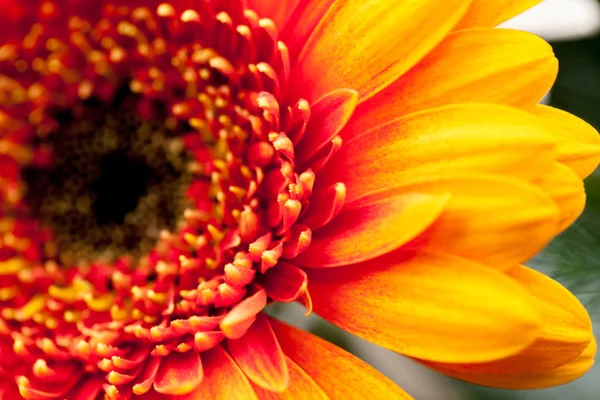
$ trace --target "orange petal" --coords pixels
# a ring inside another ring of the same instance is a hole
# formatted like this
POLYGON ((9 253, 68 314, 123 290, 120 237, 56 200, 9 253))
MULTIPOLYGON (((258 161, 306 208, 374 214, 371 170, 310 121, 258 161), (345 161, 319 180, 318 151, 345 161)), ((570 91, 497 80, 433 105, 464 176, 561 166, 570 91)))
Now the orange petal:
POLYGON ((182 353, 176 352, 172 352, 163 359, 156 375, 153 386, 155 390, 159 393, 167 395, 182 395, 190 393, 201 384, 203 377, 203 371, 201 359, 199 354, 192 350, 182 353))
POLYGON ((597 348, 597 344, 594 338, 583 353, 573 360, 557 368, 543 371, 534 371, 526 373, 504 374, 498 374, 490 376, 484 374, 480 374, 475 371, 465 371, 458 374, 448 374, 459 379, 486 386, 509 389, 538 389, 547 388, 564 384, 572 381, 584 375, 594 365, 597 348))
POLYGON ((284 391, 280 393, 269 392, 257 387, 255 389, 260 398, 264 400, 295 400, 302 399, 329 400, 329 398, 317 384, 311 378, 307 373, 289 358, 286 356, 286 360, 289 371, 290 381, 288 388, 284 391))
POLYGON ((539 105, 534 108, 533 113, 541 117, 548 134, 552 136, 558 142, 558 160, 572 169, 582 178, 586 177, 594 171, 600 161, 600 136, 597 130, 584 121, 567 112, 543 105, 539 105))
POLYGON ((245 0, 245 7, 256 11, 259 17, 264 18, 268 18, 274 21, 278 28, 282 28, 294 9, 295 5, 299 3, 299 0, 280 0, 276 1, 268 0, 245 0))
POLYGON ((346 331, 402 354, 422 359, 449 363, 484 362, 500 359, 517 353, 530 345, 536 338, 540 328, 540 317, 533 297, 513 280, 500 272, 470 261, 446 255, 401 253, 396 252, 374 260, 341 269, 317 269, 308 271, 314 311, 346 331))
POLYGON ((282 30, 279 38, 288 46, 291 61, 296 59, 310 36, 328 10, 335 0, 300 0, 298 4, 282 30))
POLYGON ((558 69, 558 62, 554 56, 551 46, 537 36, 524 32, 501 29, 472 29, 453 33, 412 69, 382 91, 360 105, 352 121, 353 128, 357 133, 410 113, 450 104, 469 103, 487 103, 504 104, 526 109, 532 108, 548 91, 554 82, 558 69))
POLYGON ((347 189, 347 202, 371 191, 391 187, 424 175, 477 171, 516 176, 529 180, 546 172, 556 158, 554 140, 545 133, 536 118, 532 118, 529 113, 505 106, 485 104, 463 104, 442 107, 404 116, 366 132, 362 132, 347 141, 331 164, 319 176, 326 175, 325 182, 345 182, 347 189))
POLYGON ((352 88, 357 90, 362 101, 373 95, 404 73, 440 42, 464 14, 470 1, 460 0, 405 0, 401 1, 375 0, 367 2, 363 0, 340 0, 332 5, 308 40, 299 58, 294 75, 299 78, 292 82, 292 94, 313 101, 326 93, 338 88, 352 88))
POLYGON ((534 184, 542 189, 549 194, 559 207, 559 222, 556 233, 561 232, 570 226, 581 214, 585 208, 586 198, 585 190, 581 179, 573 170, 562 164, 556 162, 548 171, 539 178, 534 181, 534 184))
POLYGON ((285 261, 280 261, 275 267, 267 271, 263 276, 259 277, 258 282, 265 290, 268 296, 273 300, 288 303, 296 300, 303 295, 307 287, 308 279, 305 272, 293 264, 285 261))
POLYGON ((219 327, 228 338, 236 339, 244 335, 249 327, 255 320, 257 315, 266 305, 266 294, 263 289, 251 296, 248 297, 233 307, 221 321, 219 327))
POLYGON ((248 378, 255 384, 267 390, 281 392, 287 388, 289 375, 288 370, 283 353, 266 316, 261 313, 257 317, 255 321, 245 335, 238 339, 232 339, 228 340, 228 347, 233 358, 248 378))
POLYGON ((404 399, 412 398, 385 376, 366 363, 351 354, 332 344, 310 333, 297 329, 271 318, 271 323, 284 351, 288 357, 300 366, 323 390, 332 399, 362 400, 367 398, 373 400, 404 399))
POLYGON ((590 318, 582 305, 569 291, 553 280, 538 272, 523 266, 518 266, 507 271, 507 275, 511 276, 536 297, 538 308, 541 313, 543 324, 536 340, 532 345, 518 354, 504 359, 488 363, 478 364, 451 364, 425 363, 443 373, 461 379, 494 387, 497 378, 501 382, 507 377, 511 377, 515 382, 520 379, 524 381, 529 380, 528 376, 548 372, 574 360, 588 347, 593 338, 592 326, 590 318))
POLYGON ((189 397, 190 400, 204 398, 214 400, 249 400, 258 399, 248 379, 226 351, 220 345, 202 354, 205 374, 203 382, 189 397))
POLYGON ((400 194, 372 201, 366 200, 358 207, 341 212, 336 218, 324 227, 314 232, 310 247, 293 260, 299 265, 317 267, 335 267, 365 261, 389 252, 412 240, 427 228, 440 216, 449 198, 445 193, 430 195, 425 192, 414 192, 400 194))
POLYGON ((543 0, 472 0, 472 3, 468 11, 459 24, 458 23, 457 29, 477 27, 491 27, 496 26, 509 19, 518 15, 542 1, 543 0))
POLYGON ((338 89, 326 94, 314 103, 311 107, 311 116, 307 128, 307 133, 296 147, 296 161, 299 165, 308 160, 331 141, 341 130, 350 118, 356 107, 358 100, 358 95, 356 91, 348 89, 338 89))
MULTIPOLYGON (((371 199, 375 196, 386 198, 401 193, 428 193, 432 195, 450 194, 450 199, 439 217, 411 246, 427 248, 463 257, 498 268, 506 268, 523 262, 539 252, 557 233, 559 216, 558 206, 547 193, 532 185, 519 180, 497 175, 469 174, 454 174, 450 176, 433 176, 417 180, 367 197, 371 199)), ((360 198, 347 206, 361 202, 360 198)))

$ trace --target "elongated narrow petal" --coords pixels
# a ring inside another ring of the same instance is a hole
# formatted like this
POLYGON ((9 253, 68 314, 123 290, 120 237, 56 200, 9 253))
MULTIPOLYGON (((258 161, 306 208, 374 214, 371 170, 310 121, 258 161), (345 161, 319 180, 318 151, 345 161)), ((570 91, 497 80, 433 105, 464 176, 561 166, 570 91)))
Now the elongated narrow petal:
POLYGON ((310 201, 311 205, 310 212, 300 221, 305 225, 314 230, 323 227, 339 214, 342 209, 345 202, 346 194, 346 188, 344 184, 338 182, 331 186, 322 189, 312 194, 310 201))
POLYGON ((215 400, 257 400, 258 398, 247 378, 239 367, 233 360, 229 354, 220 346, 217 346, 202 355, 205 372, 203 383, 189 396, 189 400, 201 398, 205 398, 215 400))
POLYGON ((335 0, 300 0, 289 19, 283 28, 280 37, 288 46, 291 60, 295 61, 312 33, 335 0))
POLYGON ((595 130, 578 119, 536 103, 556 77, 556 60, 549 45, 528 34, 491 27, 533 4, 534 0, 0 0, 0 391, 0 398, 106 400, 410 399, 408 395, 368 365, 327 342, 275 321, 275 331, 264 308, 274 302, 297 302, 355 334, 462 379, 512 387, 542 386, 569 380, 584 373, 595 350, 588 315, 564 289, 519 265, 572 223, 581 212, 585 199, 581 180, 600 162, 600 139, 595 130))
POLYGON ((411 399, 411 397, 385 376, 358 358, 338 347, 312 334, 295 328, 271 318, 271 324, 286 355, 301 367, 323 390, 332 399, 361 400, 367 398, 374 400, 403 399, 411 399))
MULTIPOLYGON (((84 400, 96 397, 101 392, 102 386, 105 382, 102 377, 95 377, 88 380, 82 384, 78 385, 70 392, 66 394, 65 398, 73 400, 84 400)), ((3 393, 1 385, 0 383, 0 398, 5 399, 14 399, 18 398, 17 394, 3 393)))
POLYGON ((228 340, 228 347, 234 360, 253 383, 267 390, 281 392, 287 388, 289 378, 287 365, 283 353, 266 316, 261 313, 245 335, 238 339, 232 339, 228 340))
POLYGON ((358 265, 345 267, 343 271, 336 269, 309 270, 310 287, 314 311, 328 320, 351 333, 400 353, 421 359, 456 363, 492 361, 516 354, 531 344, 537 337, 541 320, 533 297, 512 279, 495 270, 460 258, 431 254, 393 254, 358 265))
POLYGON ((303 399, 328 400, 330 399, 313 379, 300 367, 292 360, 286 356, 286 362, 289 370, 290 378, 290 383, 288 389, 279 393, 266 391, 258 387, 255 389, 261 399, 268 400, 292 400, 303 399))
POLYGON ((543 105, 538 105, 532 112, 541 118, 548 134, 552 136, 558 143, 558 160, 572 169, 582 178, 586 177, 594 171, 600 160, 600 136, 597 130, 587 123, 571 114, 555 108, 543 105))
POLYGON ((594 365, 597 348, 597 344, 594 338, 584 352, 574 359, 559 367, 553 369, 541 371, 533 371, 522 373, 488 374, 480 374, 476 370, 472 371, 467 370, 459 372, 448 373, 446 370, 442 372, 455 378, 485 386, 508 389, 538 389, 547 388, 564 384, 572 381, 582 376, 594 365))
POLYGON ((244 0, 247 7, 256 11, 258 15, 265 18, 269 18, 275 22, 278 27, 282 27, 287 20, 294 9, 295 5, 299 3, 299 0, 280 0, 276 1, 268 0, 244 0))
MULTIPOLYGON (((432 176, 368 196, 367 199, 392 197, 399 193, 411 193, 450 194, 450 199, 439 217, 411 246, 418 248, 427 248, 452 254, 484 263, 497 268, 506 268, 525 261, 542 249, 554 236, 558 230, 560 210, 555 202, 549 195, 533 185, 511 178, 495 175, 469 174, 454 174, 450 176, 432 176), (523 240, 523 233, 527 232, 527 240, 523 240)), ((364 200, 358 199, 347 207, 359 204, 364 200)))
POLYGON ((415 178, 433 174, 445 174, 463 172, 485 172, 516 176, 527 180, 537 177, 547 170, 556 157, 554 141, 541 128, 538 121, 528 113, 509 107, 482 104, 478 105, 458 105, 442 107, 404 116, 366 132, 361 132, 347 141, 328 170, 324 171, 327 180, 345 182, 347 189, 347 202, 372 191, 391 187, 415 178))
POLYGON ((311 118, 307 128, 307 133, 302 140, 296 150, 298 155, 296 161, 300 164, 308 160, 329 143, 341 130, 349 120, 356 107, 358 99, 358 95, 355 90, 345 89, 338 89, 325 95, 314 103, 311 107, 311 118))
POLYGON ((306 273, 294 264, 284 261, 280 261, 275 267, 267 271, 258 281, 260 285, 264 288, 269 298, 277 301, 289 303, 296 300, 303 295, 307 288, 308 280, 306 273))
POLYGON ((558 68, 558 62, 554 56, 551 46, 537 36, 524 32, 501 29, 475 29, 456 32, 450 35, 426 57, 409 71, 382 91, 366 101, 356 110, 352 123, 354 132, 360 132, 407 114, 427 109, 451 104, 484 102, 509 105, 524 109, 532 108, 548 91, 554 82, 558 68), (494 52, 489 52, 490 46, 494 48, 494 52))
POLYGON ((536 340, 532 345, 516 355, 500 360, 488 363, 476 364, 452 364, 430 363, 426 364, 443 373, 461 379, 493 386, 495 381, 501 382, 506 379, 512 379, 515 383, 521 379, 526 386, 530 377, 549 372, 571 362, 579 357, 594 339, 592 329, 591 321, 585 309, 577 299, 566 289, 556 282, 540 273, 523 266, 519 266, 506 271, 507 275, 514 279, 531 293, 535 297, 544 322, 536 340))
POLYGON ((333 267, 361 262, 381 255, 391 251, 412 240, 432 224, 442 213, 450 196, 444 193, 430 195, 425 192, 416 191, 403 193, 386 198, 369 201, 367 198, 361 206, 343 212, 335 219, 323 228, 314 232, 310 246, 293 261, 300 265, 318 267, 333 267))
POLYGON ((267 299, 264 290, 261 290, 253 295, 245 299, 230 310, 226 316, 220 322, 219 326, 227 338, 237 339, 242 336, 254 321, 258 313, 265 307, 267 299))
POLYGON ((463 0, 449 0, 442 2, 435 0, 410 0, 398 1, 378 0, 366 2, 359 0, 340 0, 333 4, 309 39, 300 55, 295 72, 299 78, 293 82, 292 92, 313 101, 333 89, 351 87, 358 91, 361 100, 370 97, 392 82, 416 63, 436 45, 440 42, 464 14, 470 2, 463 0))
POLYGON ((496 26, 505 21, 523 12, 541 2, 543 0, 473 0, 470 8, 457 27, 457 29, 475 27, 491 27, 496 26))

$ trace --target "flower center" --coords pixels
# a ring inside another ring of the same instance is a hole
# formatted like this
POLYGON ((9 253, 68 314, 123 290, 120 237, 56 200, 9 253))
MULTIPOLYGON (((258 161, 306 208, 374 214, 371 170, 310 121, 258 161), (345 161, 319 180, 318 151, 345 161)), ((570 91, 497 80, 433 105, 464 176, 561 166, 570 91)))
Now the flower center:
MULTIPOLYGON (((341 146, 340 137, 309 139, 311 130, 326 125, 323 114, 310 121, 311 108, 306 100, 285 101, 290 78, 290 51, 278 38, 276 24, 243 7, 241 1, 195 1, 197 10, 178 10, 166 3, 153 9, 106 5, 101 14, 89 19, 71 15, 64 20, 52 1, 46 1, 39 20, 20 44, 0 46, 0 102, 8 106, 0 108, 0 276, 6 277, 0 286, 0 343, 10 343, 9 361, 26 365, 13 376, 23 397, 80 398, 71 393, 78 381, 107 381, 101 388, 110 399, 148 393, 183 394, 171 372, 189 365, 197 371, 202 353, 245 335, 269 300, 291 302, 305 297, 308 305, 307 274, 292 261, 310 246, 313 229, 321 228, 337 215, 345 198, 343 183, 333 188, 315 188, 315 176, 341 146), (48 390, 48 376, 56 380, 48 390)), ((181 385, 190 391, 198 383, 181 385)))
POLYGON ((152 122, 140 120, 134 108, 137 100, 126 90, 121 90, 109 105, 94 99, 89 99, 70 110, 61 112, 57 118, 61 125, 59 132, 37 140, 36 145, 50 148, 53 156, 52 165, 45 168, 29 168, 24 172, 25 183, 28 189, 26 197, 38 219, 54 232, 62 264, 87 263, 97 260, 112 261, 124 254, 136 257, 147 253, 154 247, 163 229, 174 230, 188 204, 186 190, 192 177, 186 166, 190 156, 184 151, 182 141, 162 121, 152 122))

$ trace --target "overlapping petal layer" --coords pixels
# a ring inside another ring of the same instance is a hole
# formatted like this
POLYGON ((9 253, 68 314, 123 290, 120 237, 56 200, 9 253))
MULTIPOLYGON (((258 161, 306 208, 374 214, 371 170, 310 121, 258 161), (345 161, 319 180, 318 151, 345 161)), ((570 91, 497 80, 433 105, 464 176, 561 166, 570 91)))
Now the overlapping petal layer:
POLYGON ((554 138, 558 143, 558 160, 572 169, 582 178, 586 177, 594 171, 600 160, 600 139, 597 131, 591 126, 584 121, 568 113, 549 106, 539 105, 534 108, 533 113, 541 117, 546 133, 554 138))
POLYGON ((455 364, 425 363, 437 370, 454 377, 483 385, 498 387, 525 388, 551 386, 567 382, 586 372, 589 367, 590 355, 594 350, 595 344, 590 319, 580 302, 562 286, 541 274, 523 266, 510 269, 506 273, 529 291, 535 297, 544 322, 535 342, 530 346, 517 354, 494 362, 478 364, 455 364))
POLYGON ((523 12, 541 2, 543 0, 473 0, 471 5, 468 11, 461 21, 458 27, 491 27, 496 26, 505 21, 523 12))
POLYGON ((378 0, 366 2, 362 0, 340 0, 333 3, 307 41, 299 57, 294 73, 299 78, 294 80, 290 93, 298 95, 312 101, 332 90, 339 88, 352 88, 358 91, 361 101, 372 96, 397 78, 415 64, 445 37, 466 11, 471 0, 449 0, 441 3, 436 0, 408 0, 398 1, 378 0))
POLYGON ((360 105, 353 117, 352 129, 357 133, 407 114, 431 108, 453 104, 482 102, 509 105, 525 109, 532 108, 548 91, 554 82, 557 73, 558 63, 550 46, 539 37, 524 32, 501 29, 472 29, 452 33, 414 67, 380 92, 360 105))
MULTIPOLYGON (((104 391, 109 399, 125 395, 181 399, 411 398, 367 364, 329 343, 267 317, 261 311, 269 301, 301 301, 328 320, 354 334, 418 360, 446 374, 483 385, 514 388, 546 387, 573 380, 591 367, 596 348, 588 315, 576 299, 557 283, 520 265, 580 215, 586 198, 581 180, 600 163, 600 141, 594 128, 567 113, 535 104, 548 90, 556 77, 557 63, 549 45, 531 34, 491 28, 535 4, 540 0, 279 0, 178 0, 154 10, 159 23, 147 23, 149 12, 137 10, 114 34, 130 52, 111 51, 108 58, 118 64, 129 55, 147 55, 146 28, 167 31, 169 42, 151 41, 158 53, 187 42, 165 62, 178 73, 148 85, 143 80, 165 78, 153 68, 136 73, 134 88, 144 86, 143 96, 176 86, 176 103, 165 106, 195 134, 184 137, 199 162, 191 167, 194 173, 207 172, 204 181, 190 190, 199 209, 185 213, 193 228, 160 237, 171 251, 156 263, 158 273, 135 276, 135 322, 119 335, 123 310, 111 308, 113 281, 102 280, 102 297, 78 299, 78 282, 67 289, 55 284, 48 298, 35 287, 31 298, 21 297, 20 286, 36 283, 37 269, 26 270, 36 254, 24 245, 17 225, 0 219, 0 227, 8 232, 9 249, 0 246, 0 275, 10 277, 0 301, 16 301, 17 307, 1 315, 29 323, 47 303, 56 308, 75 298, 113 324, 100 335, 84 324, 76 325, 94 345, 61 346, 61 340, 28 339, 29 327, 8 336, 9 327, 0 318, 0 347, 11 356, 0 360, 0 397, 29 398, 91 398, 104 391), (39 361, 21 368, 21 355, 39 354, 39 361), (233 233, 218 231, 221 221, 240 228, 233 233), (187 288, 176 293, 162 288, 183 281, 187 288), (77 361, 89 356, 85 364, 74 364, 70 351, 77 352, 77 361), (158 280, 161 284, 143 292, 139 287, 158 280), (229 97, 241 87, 248 89, 237 98, 229 97), (247 163, 239 168, 226 169, 240 160, 247 163), (56 383, 48 383, 49 373, 56 373, 56 383), (204 268, 199 274, 187 275, 193 268, 204 268), (133 340, 147 346, 128 347, 133 340)), ((52 20, 58 10, 38 2, 10 7, 7 19, 25 33, 36 18, 52 20)), ((11 204, 18 189, 5 183, 16 167, 3 156, 30 156, 2 143, 0 154, 0 205, 11 204)), ((86 9, 80 0, 65 0, 64 9, 96 23, 101 3, 86 9)), ((109 18, 129 18, 128 10, 107 7, 109 18)), ((0 62, 10 59, 11 47, 0 51, 0 62)), ((87 87, 64 90, 80 97, 87 87)), ((71 35, 77 48, 85 47, 79 36, 71 35)), ((60 18, 52 21, 53 29, 68 21, 60 18)), ((53 278, 53 268, 38 281, 53 278)), ((29 134, 17 131, 14 136, 21 140, 29 134)), ((25 92, 35 98, 37 86, 25 92)), ((155 8, 161 0, 143 3, 155 8)), ((82 71, 105 71, 101 66, 82 71)))
POLYGON ((462 104, 431 109, 398 118, 367 131, 354 131, 350 128, 341 133, 346 141, 331 166, 322 173, 327 181, 341 181, 346 184, 348 202, 372 191, 384 189, 408 182, 412 179, 431 175, 448 174, 474 171, 514 176, 527 180, 532 179, 542 174, 556 157, 555 142, 543 130, 536 118, 522 111, 505 106, 486 104, 462 104), (531 163, 532 156, 536 158, 536 163, 531 163))
POLYGON ((510 356, 528 347, 537 337, 542 320, 531 295, 511 279, 494 270, 467 260, 445 255, 429 253, 410 253, 395 253, 357 265, 334 269, 309 270, 310 288, 314 311, 328 320, 351 333, 398 352, 423 359, 457 363, 464 362, 482 362, 510 356))
POLYGON ((338 399, 359 400, 367 397, 374 400, 395 399, 410 399, 411 397, 383 375, 358 358, 330 343, 311 334, 295 328, 278 321, 271 320, 272 326, 278 337, 281 345, 286 355, 311 376, 311 377, 331 399, 338 399), (315 360, 336 360, 333 362, 315 362, 315 360))

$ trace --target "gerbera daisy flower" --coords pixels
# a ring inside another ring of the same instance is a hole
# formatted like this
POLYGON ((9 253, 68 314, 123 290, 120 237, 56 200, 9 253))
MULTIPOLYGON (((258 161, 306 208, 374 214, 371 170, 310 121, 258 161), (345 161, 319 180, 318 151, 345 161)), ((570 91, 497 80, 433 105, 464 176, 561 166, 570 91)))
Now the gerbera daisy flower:
POLYGON ((568 113, 535 104, 552 86, 558 65, 548 44, 531 34, 493 28, 537 1, 477 0, 224 0, 117 2, 72 0, 5 2, 0 53, 0 308, 0 397, 8 399, 269 398, 410 398, 400 388, 363 362, 326 341, 263 314, 269 302, 298 302, 349 332, 417 360, 448 375, 484 385, 512 388, 547 387, 577 378, 591 366, 596 348, 588 315, 579 302, 555 281, 521 265, 575 220, 584 206, 583 178, 596 168, 600 155, 597 131, 568 113))

